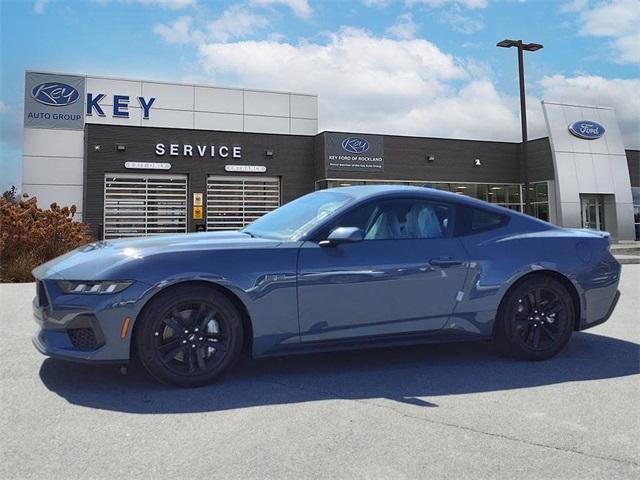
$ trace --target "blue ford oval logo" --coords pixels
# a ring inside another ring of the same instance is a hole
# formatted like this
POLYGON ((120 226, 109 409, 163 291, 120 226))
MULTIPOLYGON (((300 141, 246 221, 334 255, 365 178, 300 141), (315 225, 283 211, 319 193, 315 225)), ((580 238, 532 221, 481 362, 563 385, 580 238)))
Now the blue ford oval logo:
POLYGON ((592 140, 593 139, 597 139, 603 136, 605 132, 604 126, 592 121, 581 120, 573 123, 569 127, 569 131, 575 136, 584 139, 592 140))
POLYGON ((355 137, 350 137, 345 139, 342 143, 342 148, 346 151, 354 154, 365 153, 369 148, 369 144, 367 140, 361 138, 355 137))
POLYGON ((76 102, 79 98, 79 92, 72 86, 59 82, 46 82, 35 86, 32 90, 32 97, 37 101, 42 104, 50 106, 67 106, 76 102))

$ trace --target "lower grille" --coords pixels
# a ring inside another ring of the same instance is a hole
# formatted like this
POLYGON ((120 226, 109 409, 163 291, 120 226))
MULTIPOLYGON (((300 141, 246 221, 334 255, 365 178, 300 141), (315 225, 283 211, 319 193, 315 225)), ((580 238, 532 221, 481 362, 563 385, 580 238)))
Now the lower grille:
POLYGON ((98 342, 95 334, 93 328, 76 328, 68 330, 68 334, 70 338, 72 345, 76 348, 82 350, 95 350, 98 346, 98 342))

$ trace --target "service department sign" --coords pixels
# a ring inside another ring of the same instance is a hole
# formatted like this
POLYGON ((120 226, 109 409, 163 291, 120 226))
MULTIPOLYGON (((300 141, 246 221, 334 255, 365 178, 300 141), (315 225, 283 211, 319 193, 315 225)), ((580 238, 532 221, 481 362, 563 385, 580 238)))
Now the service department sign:
POLYGON ((369 171, 384 172, 384 145, 382 136, 374 135, 355 135, 332 133, 325 133, 325 145, 326 165, 329 170, 356 171, 369 171))
POLYGON ((28 127, 62 129, 82 129, 84 125, 84 112, 85 78, 78 76, 44 74, 27 71, 25 79, 25 93, 24 126, 28 127))

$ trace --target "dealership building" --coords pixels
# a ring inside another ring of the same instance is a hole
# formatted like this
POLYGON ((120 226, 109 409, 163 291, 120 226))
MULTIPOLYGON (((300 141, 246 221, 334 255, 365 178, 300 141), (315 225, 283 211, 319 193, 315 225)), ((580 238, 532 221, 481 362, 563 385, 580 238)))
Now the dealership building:
MULTIPOLYGON (((424 185, 474 197, 518 211, 523 211, 523 173, 521 169, 521 143, 318 131, 318 100, 316 95, 29 71, 25 77, 25 98, 22 191, 38 198, 39 204, 77 205, 77 217, 88 223, 97 239, 240 228, 267 212, 306 193, 331 187, 383 183, 424 185)), ((527 142, 531 211, 535 216, 562 226, 608 230, 615 240, 638 240, 640 228, 640 151, 625 150, 614 110, 605 106, 584 106, 542 101, 548 136, 527 142)))

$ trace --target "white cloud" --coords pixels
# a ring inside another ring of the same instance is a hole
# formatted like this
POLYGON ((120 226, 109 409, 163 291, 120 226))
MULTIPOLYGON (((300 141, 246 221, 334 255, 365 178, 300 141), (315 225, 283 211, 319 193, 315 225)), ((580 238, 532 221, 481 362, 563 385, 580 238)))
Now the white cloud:
POLYGON ((37 14, 43 14, 46 6, 52 0, 36 0, 33 7, 33 12, 37 14))
POLYGON ((295 15, 301 18, 306 19, 310 18, 313 14, 313 9, 309 4, 307 0, 250 0, 251 4, 260 6, 264 6, 283 5, 291 9, 295 15))
POLYGON ((610 44, 614 55, 613 60, 619 63, 640 63, 640 34, 638 29, 640 24, 640 2, 636 0, 613 0, 595 5, 591 8, 584 8, 580 11, 578 19, 581 26, 580 31, 581 35, 611 38, 610 44))
POLYGON ((0 100, 0 113, 5 112, 9 110, 9 108, 4 102, 0 100))
POLYGON ((319 95, 320 129, 373 132, 395 134, 509 140, 518 140, 518 100, 500 95, 490 80, 482 74, 483 68, 472 62, 462 63, 424 39, 399 40, 377 37, 360 29, 344 28, 328 35, 326 43, 301 42, 297 44, 263 41, 202 44, 199 50, 204 71, 219 82, 223 79, 242 86, 314 93, 319 95), (274 68, 273 59, 277 59, 282 68, 274 68))
POLYGON ((190 16, 184 16, 177 19, 169 25, 161 24, 154 26, 153 31, 158 35, 166 42, 171 44, 176 43, 197 43, 203 40, 203 32, 191 29, 193 20, 190 16))
POLYGON ((476 33, 484 28, 484 22, 479 18, 471 17, 462 13, 458 6, 453 9, 453 10, 443 13, 440 18, 441 22, 450 25, 452 29, 461 33, 468 34, 476 33))
POLYGON ((228 9, 218 18, 208 24, 208 30, 211 38, 222 41, 226 41, 232 38, 242 38, 252 34, 258 29, 266 27, 269 22, 265 17, 256 14, 244 7, 240 6, 233 6, 228 9))
POLYGON ((206 24, 206 32, 193 27, 194 19, 189 16, 183 16, 168 24, 157 24, 152 30, 167 43, 191 43, 200 44, 206 41, 218 41, 225 42, 235 38, 242 38, 253 34, 256 30, 267 26, 269 22, 266 18, 256 14, 244 7, 238 6, 233 6, 226 10, 216 19, 206 24))
POLYGON ((480 9, 488 7, 488 0, 406 0, 406 4, 409 6, 420 4, 432 7, 441 7, 449 5, 457 5, 465 8, 472 9, 480 9))
POLYGON ((362 0, 362 2, 366 7, 370 7, 383 8, 389 5, 390 1, 391 0, 362 0))
POLYGON ((401 15, 397 17, 396 23, 395 23, 386 29, 385 33, 396 38, 401 39, 410 39, 414 38, 418 28, 417 24, 413 20, 412 13, 407 13, 401 15))
POLYGON ((561 6, 561 12, 568 13, 579 12, 583 10, 588 7, 589 0, 570 0, 561 6))
POLYGON ((140 3, 144 5, 157 6, 173 10, 177 10, 195 6, 196 4, 196 0, 136 0, 140 3))
POLYGON ((559 75, 549 77, 544 77, 539 83, 543 90, 543 95, 546 100, 588 105, 609 106, 614 108, 627 147, 640 148, 640 94, 640 79, 610 79, 598 76, 580 76, 569 78, 559 75))

